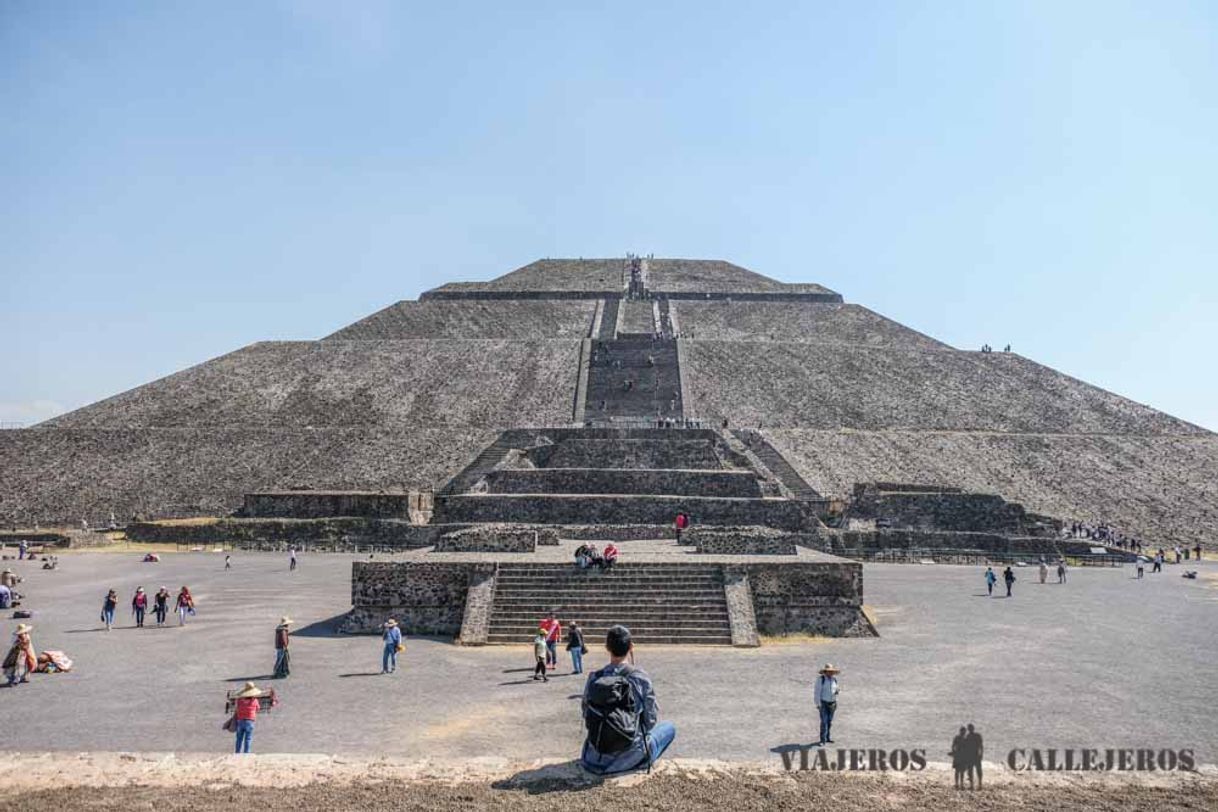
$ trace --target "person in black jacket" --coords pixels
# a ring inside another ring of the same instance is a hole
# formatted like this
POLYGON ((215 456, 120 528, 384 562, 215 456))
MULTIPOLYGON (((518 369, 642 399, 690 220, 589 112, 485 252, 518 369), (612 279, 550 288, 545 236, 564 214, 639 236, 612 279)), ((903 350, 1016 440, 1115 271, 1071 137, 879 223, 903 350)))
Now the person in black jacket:
POLYGON ((571 657, 573 666, 573 674, 579 674, 583 673, 582 664, 582 656, 587 653, 587 649, 583 636, 582 630, 575 621, 571 621, 569 625, 567 637, 567 649, 571 657))

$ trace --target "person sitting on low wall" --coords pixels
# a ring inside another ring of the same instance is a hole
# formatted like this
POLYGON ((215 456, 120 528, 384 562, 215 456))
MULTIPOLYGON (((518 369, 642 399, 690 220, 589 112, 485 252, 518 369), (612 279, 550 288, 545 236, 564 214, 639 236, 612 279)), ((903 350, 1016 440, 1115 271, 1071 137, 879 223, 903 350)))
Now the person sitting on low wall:
POLYGON ((590 674, 583 693, 582 710, 587 732, 580 759, 582 766, 590 772, 602 775, 626 772, 646 765, 648 769, 665 751, 675 738, 675 725, 669 721, 658 721, 658 708, 651 679, 646 673, 627 662, 634 648, 629 628, 619 625, 609 628, 606 638, 606 648, 610 657, 610 664, 590 674))

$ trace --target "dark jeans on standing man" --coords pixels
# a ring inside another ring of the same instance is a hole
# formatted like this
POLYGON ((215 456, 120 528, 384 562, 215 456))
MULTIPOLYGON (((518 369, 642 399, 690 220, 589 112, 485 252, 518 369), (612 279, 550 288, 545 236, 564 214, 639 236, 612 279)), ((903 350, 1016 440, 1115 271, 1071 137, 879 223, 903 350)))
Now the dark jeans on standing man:
POLYGON ((818 705, 820 716, 820 742, 825 743, 831 741, 831 727, 836 708, 836 702, 822 702, 818 705))

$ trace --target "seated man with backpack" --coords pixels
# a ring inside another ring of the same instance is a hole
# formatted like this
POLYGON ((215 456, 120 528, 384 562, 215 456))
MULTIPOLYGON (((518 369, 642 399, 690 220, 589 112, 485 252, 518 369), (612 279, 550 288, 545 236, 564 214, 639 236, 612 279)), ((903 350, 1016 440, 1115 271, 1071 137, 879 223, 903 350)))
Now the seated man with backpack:
POLYGON ((606 640, 610 661, 607 666, 590 674, 585 687, 582 706, 587 736, 581 754, 581 765, 589 771, 600 775, 624 772, 645 766, 649 769, 654 761, 659 758, 675 738, 675 727, 672 722, 658 720, 658 710, 651 679, 646 673, 626 662, 633 648, 630 632, 626 627, 618 625, 609 629, 606 640))

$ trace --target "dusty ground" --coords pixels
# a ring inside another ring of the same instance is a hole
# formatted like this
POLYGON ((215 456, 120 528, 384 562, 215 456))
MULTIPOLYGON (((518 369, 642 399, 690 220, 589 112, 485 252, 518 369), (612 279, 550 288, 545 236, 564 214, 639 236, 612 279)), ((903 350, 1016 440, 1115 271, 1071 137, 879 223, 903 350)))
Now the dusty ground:
POLYGON ((1017 809, 1022 810, 1207 810, 1218 808, 1218 775, 1208 769, 1201 774, 1146 774, 1135 776, 1015 775, 990 766, 986 789, 975 792, 953 790, 950 772, 936 763, 917 775, 785 773, 773 768, 686 761, 665 762, 651 775, 634 775, 600 782, 567 763, 533 763, 522 767, 486 760, 459 763, 341 760, 323 756, 198 756, 102 754, 7 755, 0 759, 0 810, 174 810, 185 809, 238 810, 259 809, 304 811, 329 809, 455 810, 459 809, 618 810, 710 809, 767 810, 1017 809))
MULTIPOLYGON (((285 612, 297 619, 292 677, 277 685, 283 705, 257 722, 255 753, 324 753, 363 758, 563 760, 574 755, 583 736, 577 701, 582 684, 565 662, 548 684, 533 683, 529 647, 461 647, 440 639, 410 638, 402 669, 392 677, 379 676, 379 639, 331 635, 327 622, 350 606, 350 555, 303 555, 299 571, 289 574, 285 555, 234 553, 234 570, 224 572, 222 554, 165 554, 160 564, 141 564, 137 552, 65 554, 54 573, 18 564, 34 615, 34 643, 39 649, 64 648, 77 662, 72 674, 35 677, 30 685, 0 690, 0 705, 8 732, 0 741, 0 751, 228 751, 233 737, 221 731, 224 691, 268 674, 273 661, 272 628, 285 612), (200 612, 186 627, 134 629, 126 603, 135 586, 176 588, 190 584, 200 612), (98 632, 100 601, 109 586, 120 591, 119 629, 98 632)), ((1021 569, 1014 599, 986 598, 979 567, 865 565, 866 601, 875 608, 879 639, 801 639, 750 650, 708 647, 647 647, 637 653, 656 683, 661 714, 678 725, 672 757, 759 763, 778 762, 777 750, 816 739, 816 719, 808 694, 815 671, 827 659, 844 669, 835 738, 842 747, 922 748, 942 759, 959 724, 976 723, 994 760, 1013 747, 1194 747, 1199 764, 1218 762, 1218 716, 1203 711, 1218 688, 1218 581, 1181 579, 1177 567, 1137 582, 1129 569, 1074 570, 1067 586, 1036 584, 1033 572, 1021 569)), ((1204 574, 1218 575, 1218 562, 1205 562, 1204 574)), ((17 621, 0 620, 4 640, 17 621)), ((593 650, 589 664, 601 662, 604 651, 593 650)))

